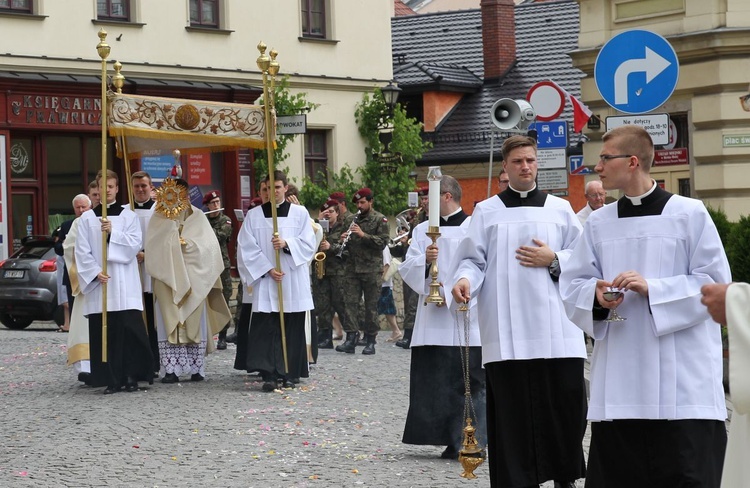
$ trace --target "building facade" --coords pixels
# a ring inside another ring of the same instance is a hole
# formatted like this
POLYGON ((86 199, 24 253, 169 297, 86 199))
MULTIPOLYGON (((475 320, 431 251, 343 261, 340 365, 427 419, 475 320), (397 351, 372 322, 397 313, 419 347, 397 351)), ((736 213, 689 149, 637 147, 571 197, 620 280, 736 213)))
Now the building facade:
MULTIPOLYGON (((262 78, 256 64, 259 40, 279 52, 280 76, 289 75, 290 93, 303 93, 317 108, 307 113, 307 133, 296 137, 287 147, 289 156, 283 165, 296 183, 320 170, 339 171, 346 163, 355 168, 365 163, 364 142, 358 132, 353 112, 364 94, 392 79, 390 29, 394 0, 277 0, 273 2, 250 2, 243 0, 70 0, 0 0, 0 30, 3 34, 3 52, 0 56, 0 150, 2 202, 0 258, 7 256, 26 234, 47 234, 72 212, 71 201, 76 194, 83 193, 101 165, 101 60, 96 50, 100 28, 109 33, 105 41, 112 47, 107 66, 110 77, 114 60, 123 64, 124 93, 251 104, 262 94, 262 78)), ((218 188, 224 195, 226 210, 245 207, 256 191, 250 152, 232 151, 182 159, 183 170, 203 192, 218 188)), ((162 169, 172 154, 150 154, 132 163, 132 169, 162 169)), ((120 203, 127 203, 123 163, 114 156, 114 144, 110 143, 109 166, 121 175, 120 203)))
MULTIPOLYGON (((699 198, 715 208, 723 208, 731 221, 750 213, 750 112, 750 106, 743 106, 741 97, 747 96, 750 77, 750 42, 750 3, 743 0, 580 0, 579 48, 571 54, 575 66, 588 75, 582 81, 582 99, 602 120, 617 113, 604 102, 597 89, 594 78, 594 68, 597 56, 603 45, 613 37, 626 30, 642 29, 654 32, 666 38, 674 48, 680 63, 679 79, 675 91, 666 103, 651 113, 669 113, 673 133, 669 146, 659 148, 652 176, 669 191, 699 198)), ((590 140, 584 147, 584 158, 590 163, 598 159, 604 127, 585 131, 590 140)))

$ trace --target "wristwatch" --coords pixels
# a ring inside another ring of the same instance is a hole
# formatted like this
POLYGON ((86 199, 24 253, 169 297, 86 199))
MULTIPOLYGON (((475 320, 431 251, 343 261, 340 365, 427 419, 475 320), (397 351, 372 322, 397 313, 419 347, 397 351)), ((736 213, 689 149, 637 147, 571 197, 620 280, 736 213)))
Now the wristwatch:
POLYGON ((552 277, 554 281, 558 281, 555 279, 558 278, 560 274, 560 267, 558 258, 556 254, 555 255, 552 262, 551 263, 548 268, 549 273, 552 277))

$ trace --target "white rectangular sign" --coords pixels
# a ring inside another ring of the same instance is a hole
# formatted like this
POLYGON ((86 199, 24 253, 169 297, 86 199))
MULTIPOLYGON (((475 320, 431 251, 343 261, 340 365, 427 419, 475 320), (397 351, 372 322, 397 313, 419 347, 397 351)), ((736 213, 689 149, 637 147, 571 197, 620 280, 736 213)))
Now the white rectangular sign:
POLYGON ((537 174, 537 185, 540 190, 545 190, 568 189, 568 174, 567 169, 555 169, 553 170, 539 170, 537 174))
POLYGON ((300 134, 304 134, 306 131, 306 114, 297 115, 277 116, 277 134, 281 135, 300 134))
POLYGON ((614 116, 606 117, 606 131, 625 125, 635 125, 643 127, 651 135, 654 145, 665 145, 669 144, 669 114, 648 114, 644 115, 614 116))
POLYGON ((538 170, 555 169, 560 168, 567 169, 566 149, 538 149, 537 155, 538 170))

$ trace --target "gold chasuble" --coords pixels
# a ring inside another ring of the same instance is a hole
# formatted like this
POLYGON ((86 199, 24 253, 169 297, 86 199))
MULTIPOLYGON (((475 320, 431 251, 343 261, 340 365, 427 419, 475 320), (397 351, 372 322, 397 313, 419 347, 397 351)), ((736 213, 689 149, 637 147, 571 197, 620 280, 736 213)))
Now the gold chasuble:
MULTIPOLYGON (((205 215, 193 205, 169 219, 161 212, 155 212, 149 223, 145 238, 145 261, 146 269, 153 279, 153 292, 159 304, 169 344, 196 344, 201 342, 200 326, 205 304, 208 331, 210 335, 217 333, 231 320, 230 310, 222 294, 220 275, 224 268, 219 243, 205 215)), ((213 351, 213 340, 208 340, 208 351, 213 351)))

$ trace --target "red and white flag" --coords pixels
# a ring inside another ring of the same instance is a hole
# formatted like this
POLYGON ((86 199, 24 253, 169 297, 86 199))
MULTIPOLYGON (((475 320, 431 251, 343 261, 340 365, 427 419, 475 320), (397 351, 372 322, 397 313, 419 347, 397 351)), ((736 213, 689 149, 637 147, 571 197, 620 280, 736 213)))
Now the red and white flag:
POLYGON ((586 125, 589 119, 594 113, 581 101, 555 82, 552 81, 569 99, 573 109, 574 120, 573 122, 574 132, 581 133, 583 129, 586 125))

